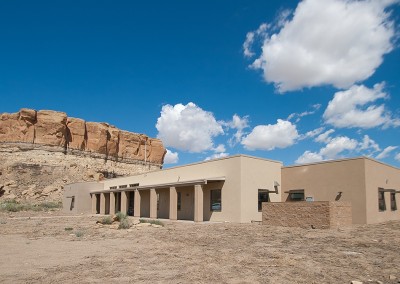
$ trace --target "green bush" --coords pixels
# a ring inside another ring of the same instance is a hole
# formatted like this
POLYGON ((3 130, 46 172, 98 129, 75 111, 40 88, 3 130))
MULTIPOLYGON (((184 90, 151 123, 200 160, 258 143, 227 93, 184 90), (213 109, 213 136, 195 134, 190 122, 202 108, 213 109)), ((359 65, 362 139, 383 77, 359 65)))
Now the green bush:
POLYGON ((0 211, 12 212, 27 211, 45 211, 58 209, 62 207, 62 203, 58 202, 47 202, 47 201, 40 203, 33 204, 31 203, 21 203, 17 201, 14 199, 10 200, 5 200, 0 202, 0 211))
POLYGON ((105 225, 109 225, 113 223, 113 220, 111 216, 106 216, 102 218, 101 223, 101 224, 105 225))
POLYGON ((121 221, 120 222, 128 217, 127 216, 127 215, 121 212, 118 212, 116 213, 117 221, 121 221))
POLYGON ((128 229, 132 226, 131 225, 128 219, 126 218, 125 218, 121 220, 119 225, 118 229, 128 229))

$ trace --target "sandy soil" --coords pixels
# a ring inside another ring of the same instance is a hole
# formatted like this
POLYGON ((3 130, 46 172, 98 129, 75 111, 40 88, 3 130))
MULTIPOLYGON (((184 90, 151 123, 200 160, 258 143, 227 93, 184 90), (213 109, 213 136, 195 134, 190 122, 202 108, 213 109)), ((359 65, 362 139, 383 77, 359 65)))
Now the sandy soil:
POLYGON ((390 222, 376 225, 358 226, 336 230, 319 230, 294 228, 272 227, 255 224, 203 223, 198 225, 192 222, 167 222, 163 228, 145 227, 133 228, 126 230, 118 230, 108 226, 99 226, 94 223, 102 218, 96 216, 62 216, 62 212, 44 213, 33 213, 21 212, 12 214, 0 213, 0 241, 1 245, 0 270, 0 283, 350 283, 353 279, 367 283, 400 283, 400 222, 390 222), (74 228, 70 232, 64 228, 74 228))

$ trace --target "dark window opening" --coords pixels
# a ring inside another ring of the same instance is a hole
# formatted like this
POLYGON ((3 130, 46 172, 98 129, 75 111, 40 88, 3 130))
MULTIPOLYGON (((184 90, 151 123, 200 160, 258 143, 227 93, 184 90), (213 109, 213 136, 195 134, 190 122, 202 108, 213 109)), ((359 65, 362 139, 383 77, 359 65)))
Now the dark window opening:
POLYGON ((125 185, 120 185, 119 188, 127 188, 129 186, 125 185))
POLYGON ((216 189, 218 190, 211 190, 210 193, 210 210, 212 211, 219 212, 222 210, 221 193, 221 189, 216 189))
POLYGON ((382 190, 380 190, 378 191, 378 195, 379 211, 381 212, 386 211, 385 195, 383 194, 386 193, 382 190))
POLYGON ((258 211, 262 212, 262 202, 270 202, 269 195, 269 191, 262 190, 258 190, 258 211))
POLYGON ((288 196, 287 201, 304 201, 305 199, 305 197, 304 190, 296 190, 294 191, 289 191, 289 195, 288 196))
POLYGON ((181 192, 177 192, 177 210, 180 211, 181 209, 182 197, 181 199, 182 195, 181 197, 181 192))
POLYGON ((396 194, 395 192, 391 192, 390 195, 391 205, 391 209, 392 211, 396 211, 397 209, 396 198, 396 194))
POLYGON ((133 184, 129 184, 129 187, 135 187, 139 186, 139 183, 135 183, 133 184))
POLYGON ((117 186, 111 186, 110 189, 117 189, 117 186))

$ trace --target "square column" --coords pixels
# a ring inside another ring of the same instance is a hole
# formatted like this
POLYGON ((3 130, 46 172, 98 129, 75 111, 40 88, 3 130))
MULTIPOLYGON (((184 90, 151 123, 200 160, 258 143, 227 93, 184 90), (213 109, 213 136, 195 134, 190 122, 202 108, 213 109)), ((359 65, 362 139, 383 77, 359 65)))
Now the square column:
POLYGON ((195 185, 194 188, 194 221, 197 222, 202 222, 203 220, 203 186, 201 185, 195 185))
POLYGON ((139 190, 136 189, 134 195, 135 193, 134 198, 134 217, 140 217, 141 205, 141 196, 139 190))
POLYGON ((128 199, 127 193, 126 191, 122 191, 121 194, 121 213, 126 214, 127 214, 127 207, 128 203, 127 205, 128 199))
POLYGON ((110 192, 110 204, 109 208, 110 212, 109 211, 110 215, 114 215, 116 213, 115 210, 115 194, 114 192, 110 192))
POLYGON ((170 207, 169 208, 169 219, 172 220, 177 220, 177 191, 175 187, 170 187, 169 202, 170 207))
POLYGON ((101 215, 105 215, 105 211, 106 203, 105 193, 100 193, 100 213, 101 215))
POLYGON ((157 218, 157 196, 156 191, 153 187, 151 190, 150 188, 150 218, 157 218))
POLYGON ((97 195, 93 193, 92 195, 91 193, 91 202, 92 200, 91 210, 92 214, 97 214, 97 195))

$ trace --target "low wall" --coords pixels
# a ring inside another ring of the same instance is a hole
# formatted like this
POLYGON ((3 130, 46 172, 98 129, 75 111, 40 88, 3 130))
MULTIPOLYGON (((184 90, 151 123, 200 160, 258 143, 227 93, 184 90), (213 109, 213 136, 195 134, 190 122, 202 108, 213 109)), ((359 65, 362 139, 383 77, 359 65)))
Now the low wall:
POLYGON ((262 225, 294 227, 313 228, 319 229, 336 228, 346 226, 350 226, 352 223, 352 210, 350 202, 338 202, 319 201, 315 202, 275 202, 277 203, 266 202, 262 204, 262 225))

